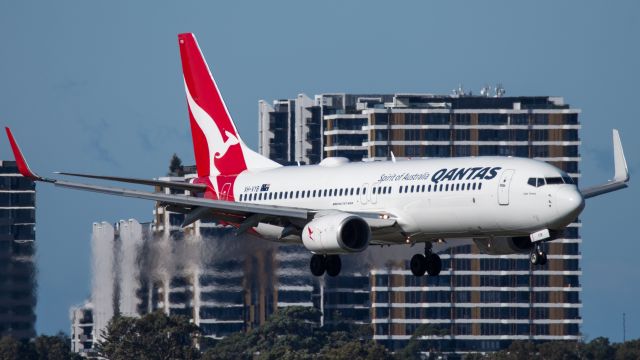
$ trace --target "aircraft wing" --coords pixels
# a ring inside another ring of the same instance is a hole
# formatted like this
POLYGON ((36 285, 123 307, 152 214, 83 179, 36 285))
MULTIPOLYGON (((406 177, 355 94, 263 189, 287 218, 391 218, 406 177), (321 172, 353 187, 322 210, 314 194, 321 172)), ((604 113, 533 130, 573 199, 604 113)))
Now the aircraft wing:
POLYGON ((70 176, 105 180, 122 182, 145 185, 157 186, 165 188, 172 188, 191 191, 196 193, 203 192, 208 188, 205 184, 199 184, 183 182, 179 182, 159 180, 154 180, 134 178, 107 176, 88 174, 61 172, 55 172, 58 174, 70 176))
MULTIPOLYGON (((315 209, 309 209, 209 199, 207 198, 175 194, 166 194, 162 192, 151 192, 122 188, 79 183, 42 177, 31 170, 9 128, 5 128, 20 172, 25 177, 35 181, 49 182, 56 186, 73 189, 127 197, 157 201, 166 206, 170 206, 172 211, 182 212, 186 214, 182 227, 188 225, 204 217, 209 217, 238 225, 240 229, 245 230, 261 221, 284 219, 294 222, 305 223, 315 217, 319 211, 315 209)), ((202 192, 205 185, 119 177, 60 172, 60 174, 90 178, 173 188, 202 192)), ((394 226, 397 222, 387 214, 369 213, 358 213, 370 226, 372 230, 394 226)))
POLYGON ((621 189, 628 187, 628 182, 630 178, 627 165, 622 146, 618 130, 613 128, 613 144, 614 166, 614 175, 613 179, 604 184, 598 185, 581 190, 582 196, 586 199, 621 189))

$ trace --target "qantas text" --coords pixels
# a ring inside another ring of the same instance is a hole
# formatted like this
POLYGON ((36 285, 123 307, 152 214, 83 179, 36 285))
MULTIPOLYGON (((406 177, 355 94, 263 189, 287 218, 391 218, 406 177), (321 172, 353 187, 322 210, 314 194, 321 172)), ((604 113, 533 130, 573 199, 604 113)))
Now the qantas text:
POLYGON ((501 167, 474 167, 472 168, 456 168, 450 169, 444 168, 435 172, 431 178, 431 181, 436 184, 442 181, 451 180, 451 181, 460 180, 489 180, 495 178, 501 167))

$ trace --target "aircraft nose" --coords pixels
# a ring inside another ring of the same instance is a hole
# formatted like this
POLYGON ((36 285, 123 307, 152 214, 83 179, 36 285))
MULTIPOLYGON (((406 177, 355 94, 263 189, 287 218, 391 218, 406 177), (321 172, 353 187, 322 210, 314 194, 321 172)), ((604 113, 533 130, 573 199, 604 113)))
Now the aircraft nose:
POLYGON ((568 221, 574 221, 584 208, 585 204, 584 200, 581 194, 575 186, 566 186, 558 190, 556 195, 557 199, 557 209, 560 216, 568 221))

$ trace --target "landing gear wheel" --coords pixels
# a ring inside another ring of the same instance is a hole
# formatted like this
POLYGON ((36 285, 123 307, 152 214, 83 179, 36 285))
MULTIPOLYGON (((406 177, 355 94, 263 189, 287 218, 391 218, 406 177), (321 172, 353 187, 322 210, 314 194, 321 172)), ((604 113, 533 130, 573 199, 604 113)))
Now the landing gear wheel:
POLYGON ((547 256, 540 245, 536 245, 535 249, 531 252, 530 256, 530 260, 531 264, 543 266, 547 263, 547 256))
POLYGON ((546 253, 543 252, 541 256, 539 256, 538 265, 542 266, 546 265, 547 261, 547 257, 546 253))
POLYGON ((315 276, 321 276, 325 273, 326 267, 326 261, 325 256, 316 254, 315 254, 311 256, 310 265, 310 269, 311 273, 315 276))
POLYGON ((334 277, 338 275, 340 273, 341 269, 341 260, 339 256, 340 255, 327 255, 325 261, 326 271, 328 275, 334 277))
POLYGON ((423 276, 425 273, 427 269, 427 265, 425 256, 421 254, 416 254, 411 258, 410 263, 410 267, 412 272, 414 276, 423 276))
POLYGON ((530 263, 533 265, 537 265, 539 261, 539 256, 538 252, 534 250, 530 254, 530 263))
POLYGON ((440 272, 442 267, 442 263, 441 259, 439 255, 433 253, 429 253, 426 258, 426 269, 427 273, 431 276, 435 276, 439 275, 440 272))

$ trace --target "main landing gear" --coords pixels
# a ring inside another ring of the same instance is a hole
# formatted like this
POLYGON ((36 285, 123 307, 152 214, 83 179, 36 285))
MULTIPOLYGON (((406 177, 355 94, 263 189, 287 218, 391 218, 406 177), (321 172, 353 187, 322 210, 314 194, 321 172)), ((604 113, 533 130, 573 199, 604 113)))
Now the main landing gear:
POLYGON ((310 267, 311 273, 315 276, 322 276, 326 272, 330 276, 335 277, 340 273, 341 269, 341 260, 339 255, 325 255, 315 254, 311 256, 310 267))
POLYGON ((542 266, 546 264, 547 262, 547 255, 543 250, 540 244, 536 244, 531 252, 530 257, 530 261, 532 265, 538 265, 542 266))
POLYGON ((440 273, 442 266, 441 258, 436 254, 431 251, 431 243, 427 242, 425 244, 425 254, 416 254, 411 258, 410 263, 410 267, 413 275, 418 276, 422 276, 426 273, 431 276, 436 276, 440 273))

